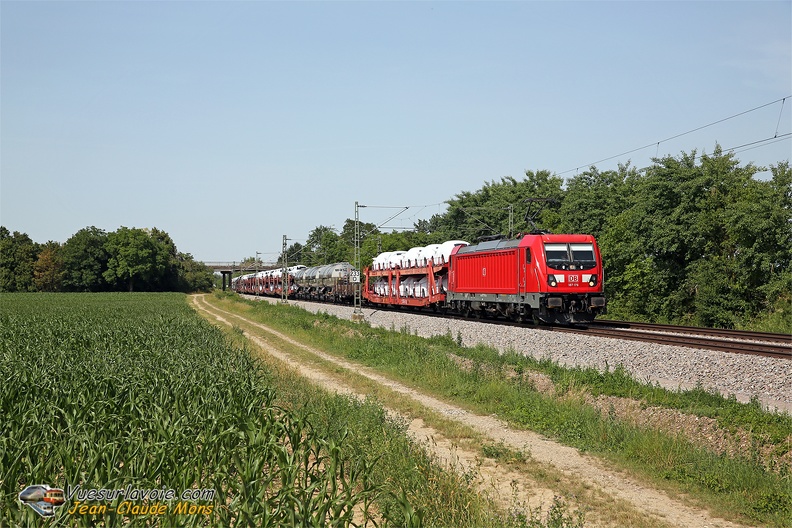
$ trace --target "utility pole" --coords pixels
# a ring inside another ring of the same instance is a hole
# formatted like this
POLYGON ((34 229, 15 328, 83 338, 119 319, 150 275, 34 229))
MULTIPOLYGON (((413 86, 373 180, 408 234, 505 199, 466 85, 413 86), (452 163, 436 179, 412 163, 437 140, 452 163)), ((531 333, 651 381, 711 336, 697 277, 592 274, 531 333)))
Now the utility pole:
POLYGON ((359 208, 372 207, 384 207, 401 209, 399 212, 393 215, 381 224, 377 226, 377 229, 409 209, 409 206, 402 207, 384 206, 372 206, 360 205, 356 200, 355 205, 355 221, 354 244, 354 265, 355 269, 350 277, 350 282, 356 284, 354 295, 354 309, 351 319, 354 321, 363 321, 364 315, 361 307, 362 295, 361 286, 362 268, 360 247, 362 235, 359 218, 359 208))
POLYGON ((355 283, 354 302, 354 309, 351 319, 354 321, 362 321, 364 317, 361 305, 362 292, 361 289, 361 274, 360 237, 359 208, 366 205, 359 205, 357 201, 355 203, 355 220, 354 243, 354 269, 350 278, 351 282, 355 283))
POLYGON ((282 250, 282 258, 283 262, 281 282, 282 289, 281 290, 281 304, 288 304, 288 289, 289 285, 288 276, 287 251, 287 241, 289 240, 285 234, 283 235, 282 250))
POLYGON ((255 254, 255 266, 254 285, 255 291, 258 292, 260 291, 260 279, 258 275, 258 271, 259 258, 260 252, 256 251, 255 254))

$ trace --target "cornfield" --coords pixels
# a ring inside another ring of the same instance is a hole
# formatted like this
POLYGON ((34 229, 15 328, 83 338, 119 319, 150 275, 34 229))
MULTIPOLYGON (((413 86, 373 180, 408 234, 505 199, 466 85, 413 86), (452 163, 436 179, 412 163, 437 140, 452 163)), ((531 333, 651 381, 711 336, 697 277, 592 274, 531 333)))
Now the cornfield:
POLYGON ((221 332, 194 314, 179 294, 13 294, 0 296, 0 526, 42 526, 38 514, 17 500, 24 487, 40 483, 65 490, 68 501, 57 510, 58 526, 382 526, 393 524, 420 524, 420 516, 411 508, 405 492, 387 491, 371 477, 379 460, 348 448, 347 430, 335 423, 332 435, 314 425, 315 419, 309 409, 287 408, 277 403, 269 373, 245 350, 231 345, 221 332), (151 501, 83 501, 84 511, 76 509, 86 490, 117 490, 128 488, 177 492, 175 499, 151 501), (195 491, 197 495, 186 501, 179 500, 183 491, 195 491))

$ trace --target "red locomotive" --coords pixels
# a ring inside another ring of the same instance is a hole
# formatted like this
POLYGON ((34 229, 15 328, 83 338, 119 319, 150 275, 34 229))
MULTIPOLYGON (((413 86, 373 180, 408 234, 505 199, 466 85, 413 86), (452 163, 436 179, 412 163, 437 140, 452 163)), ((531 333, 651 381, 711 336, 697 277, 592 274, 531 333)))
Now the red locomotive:
POLYGON ((534 318, 544 322, 567 324, 590 322, 606 306, 603 291, 603 272, 599 250, 594 237, 589 235, 528 234, 517 239, 488 241, 474 246, 459 247, 450 257, 449 284, 446 302, 454 311, 471 314, 483 313, 502 316, 518 320, 534 318))
POLYGON ((504 317, 519 321, 534 319, 547 323, 570 324, 590 322, 605 306, 601 257, 594 237, 589 235, 558 235, 538 233, 522 235, 514 239, 501 238, 470 245, 460 241, 452 241, 438 247, 454 246, 447 255, 437 250, 424 254, 430 248, 414 248, 407 252, 398 252, 401 260, 384 253, 374 259, 374 267, 364 270, 365 278, 363 297, 371 304, 422 307, 446 310, 474 317, 504 317))

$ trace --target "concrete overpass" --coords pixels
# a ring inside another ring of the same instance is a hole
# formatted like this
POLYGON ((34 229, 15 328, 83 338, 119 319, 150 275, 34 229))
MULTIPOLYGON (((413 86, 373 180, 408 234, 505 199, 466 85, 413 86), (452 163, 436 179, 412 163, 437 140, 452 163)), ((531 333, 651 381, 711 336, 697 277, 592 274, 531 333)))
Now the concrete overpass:
POLYGON ((259 262, 258 266, 254 263, 246 263, 243 267, 241 262, 231 261, 225 261, 221 262, 203 262, 203 264, 217 272, 228 271, 236 272, 241 271, 249 272, 258 270, 259 271, 271 269, 276 269, 280 267, 277 263, 267 262, 259 262))
POLYGON ((259 262, 259 264, 247 262, 243 266, 241 262, 230 261, 202 262, 215 272, 221 273, 223 278, 223 290, 226 290, 226 283, 230 288, 233 274, 238 272, 245 273, 275 269, 282 267, 276 263, 266 262, 268 263, 259 262))

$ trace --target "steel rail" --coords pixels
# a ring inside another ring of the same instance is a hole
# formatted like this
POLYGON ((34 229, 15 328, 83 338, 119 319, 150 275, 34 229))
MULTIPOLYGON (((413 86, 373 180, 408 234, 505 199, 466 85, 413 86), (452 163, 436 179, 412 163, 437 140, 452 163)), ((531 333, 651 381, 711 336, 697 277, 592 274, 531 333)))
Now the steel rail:
POLYGON ((661 324, 611 320, 601 319, 588 324, 587 326, 595 326, 599 328, 609 328, 654 331, 669 333, 703 335, 716 337, 786 344, 792 345, 792 334, 786 334, 740 330, 682 326, 661 324))
POLYGON ((625 330, 608 327, 590 327, 583 328, 549 327, 552 331, 570 332, 601 337, 614 338, 675 346, 745 354, 766 356, 781 359, 792 360, 792 345, 742 340, 731 340, 706 335, 706 328, 700 335, 677 335, 667 332, 632 330, 625 330))
POLYGON ((599 321, 585 325, 571 326, 548 326, 514 322, 501 319, 471 318, 455 315, 430 314, 424 311, 415 313, 445 317, 461 320, 469 320, 559 332, 576 333, 583 335, 620 339, 657 344, 769 357, 779 359, 792 360, 792 339, 782 334, 772 334, 759 332, 737 331, 664 325, 646 324, 652 330, 639 330, 645 323, 636 323, 618 322, 623 325, 630 325, 628 329, 618 328, 606 321, 599 321), (776 342, 769 342, 772 338, 776 338, 776 342), (673 331, 684 335, 675 335, 673 331))

